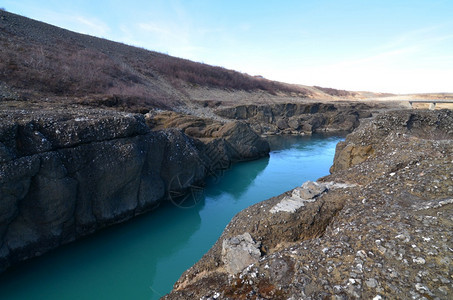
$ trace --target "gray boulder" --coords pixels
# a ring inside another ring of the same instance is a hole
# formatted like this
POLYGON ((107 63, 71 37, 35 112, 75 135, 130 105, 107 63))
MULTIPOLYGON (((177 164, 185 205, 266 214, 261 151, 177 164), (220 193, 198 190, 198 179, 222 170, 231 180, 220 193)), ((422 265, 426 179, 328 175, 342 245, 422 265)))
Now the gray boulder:
POLYGON ((222 244, 222 259, 225 268, 227 272, 234 275, 240 272, 248 266, 258 261, 261 255, 259 248, 261 243, 254 241, 249 233, 245 232, 244 234, 225 239, 222 244))

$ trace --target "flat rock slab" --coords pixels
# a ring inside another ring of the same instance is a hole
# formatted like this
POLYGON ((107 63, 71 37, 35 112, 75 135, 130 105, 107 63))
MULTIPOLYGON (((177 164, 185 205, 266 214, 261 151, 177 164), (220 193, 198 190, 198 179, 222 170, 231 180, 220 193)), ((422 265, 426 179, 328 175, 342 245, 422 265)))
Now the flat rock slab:
POLYGON ((284 212, 294 213, 294 212, 305 205, 306 202, 314 202, 316 197, 317 197, 327 190, 327 186, 328 185, 311 181, 307 181, 300 187, 295 188, 292 192, 291 196, 284 197, 283 200, 273 207, 270 211, 271 213, 284 212))

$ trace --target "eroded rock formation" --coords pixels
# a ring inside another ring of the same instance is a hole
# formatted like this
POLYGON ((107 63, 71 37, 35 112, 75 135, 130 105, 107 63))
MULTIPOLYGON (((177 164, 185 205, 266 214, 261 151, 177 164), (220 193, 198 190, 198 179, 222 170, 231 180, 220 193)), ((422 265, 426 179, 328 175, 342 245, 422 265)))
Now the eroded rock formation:
POLYGON ((368 105, 363 103, 359 104, 348 103, 347 105, 339 103, 334 104, 330 103, 293 103, 279 104, 275 103, 266 105, 241 105, 219 109, 216 112, 219 116, 230 119, 241 120, 246 122, 251 125, 254 130, 263 134, 308 134, 324 132, 350 132, 360 124, 359 119, 371 117, 373 110, 379 107, 379 105, 368 105))
POLYGON ((254 159, 269 154, 269 145, 252 131, 247 125, 240 123, 222 125, 208 144, 188 136, 178 129, 150 130, 142 115, 77 108, 30 109, 9 108, 0 111, 0 222, 0 271, 18 261, 35 256, 111 224, 118 223, 154 208, 172 192, 184 192, 189 186, 202 183, 205 177, 217 169, 227 167, 236 160, 254 159))
POLYGON ((297 189, 254 205, 237 214, 232 220, 216 243, 203 258, 183 274, 166 299, 405 299, 450 299, 453 295, 453 117, 453 111, 396 111, 381 115, 363 124, 342 143, 338 145, 332 174, 323 178, 315 185, 308 183, 297 189), (253 241, 260 243, 261 259, 235 273, 226 267, 221 257, 222 243, 247 232, 253 241), (288 209, 280 209, 294 202, 301 204, 288 209))
POLYGON ((159 111, 161 112, 150 113, 146 115, 149 127, 155 130, 159 130, 172 128, 179 129, 187 135, 202 142, 200 146, 204 149, 204 152, 213 163, 226 168, 232 162, 262 157, 263 153, 267 153, 270 151, 268 143, 264 140, 244 122, 240 121, 230 121, 224 120, 224 122, 177 113, 169 111, 159 111))

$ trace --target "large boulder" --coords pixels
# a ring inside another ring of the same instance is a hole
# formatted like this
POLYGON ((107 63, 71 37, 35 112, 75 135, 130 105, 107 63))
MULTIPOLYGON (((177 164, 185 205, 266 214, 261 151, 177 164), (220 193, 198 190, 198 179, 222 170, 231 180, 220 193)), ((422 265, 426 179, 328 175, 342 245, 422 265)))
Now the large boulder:
POLYGON ((250 128, 250 126, 242 122, 235 121, 223 125, 218 131, 213 134, 213 137, 222 139, 231 146, 232 151, 228 155, 232 161, 249 160, 268 155, 270 150, 268 142, 262 138, 250 128))
POLYGON ((205 156, 208 162, 208 167, 212 169, 219 169, 226 168, 234 162, 259 158, 268 155, 270 150, 268 142, 262 138, 247 124, 241 121, 232 121, 224 123, 210 119, 203 118, 172 112, 155 112, 147 115, 147 121, 150 127, 154 130, 158 130, 170 128, 175 128, 179 129, 187 135, 199 141, 196 145, 205 156))
POLYGON ((231 274, 235 274, 240 272, 248 266, 254 263, 257 263, 261 255, 259 248, 261 243, 254 241, 249 233, 245 232, 244 234, 239 235, 223 240, 222 247, 222 260, 225 266, 226 271, 231 274))

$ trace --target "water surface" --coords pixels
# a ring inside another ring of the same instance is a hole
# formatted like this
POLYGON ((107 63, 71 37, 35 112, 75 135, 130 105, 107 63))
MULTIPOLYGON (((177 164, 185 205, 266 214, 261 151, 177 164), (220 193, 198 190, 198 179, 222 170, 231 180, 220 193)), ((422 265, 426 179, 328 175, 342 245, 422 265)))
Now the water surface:
POLYGON ((280 194, 297 186, 308 180, 314 180, 327 174, 332 163, 336 144, 342 137, 315 137, 275 137, 270 140, 272 152, 269 157, 254 161, 235 164, 219 178, 209 179, 203 193, 197 196, 194 206, 188 209, 179 208, 170 202, 163 205, 157 210, 60 248, 45 255, 22 264, 0 276, 0 299, 47 299, 157 299, 170 291, 173 284, 185 270, 195 263, 215 242, 232 217, 241 210, 258 202, 280 194))

